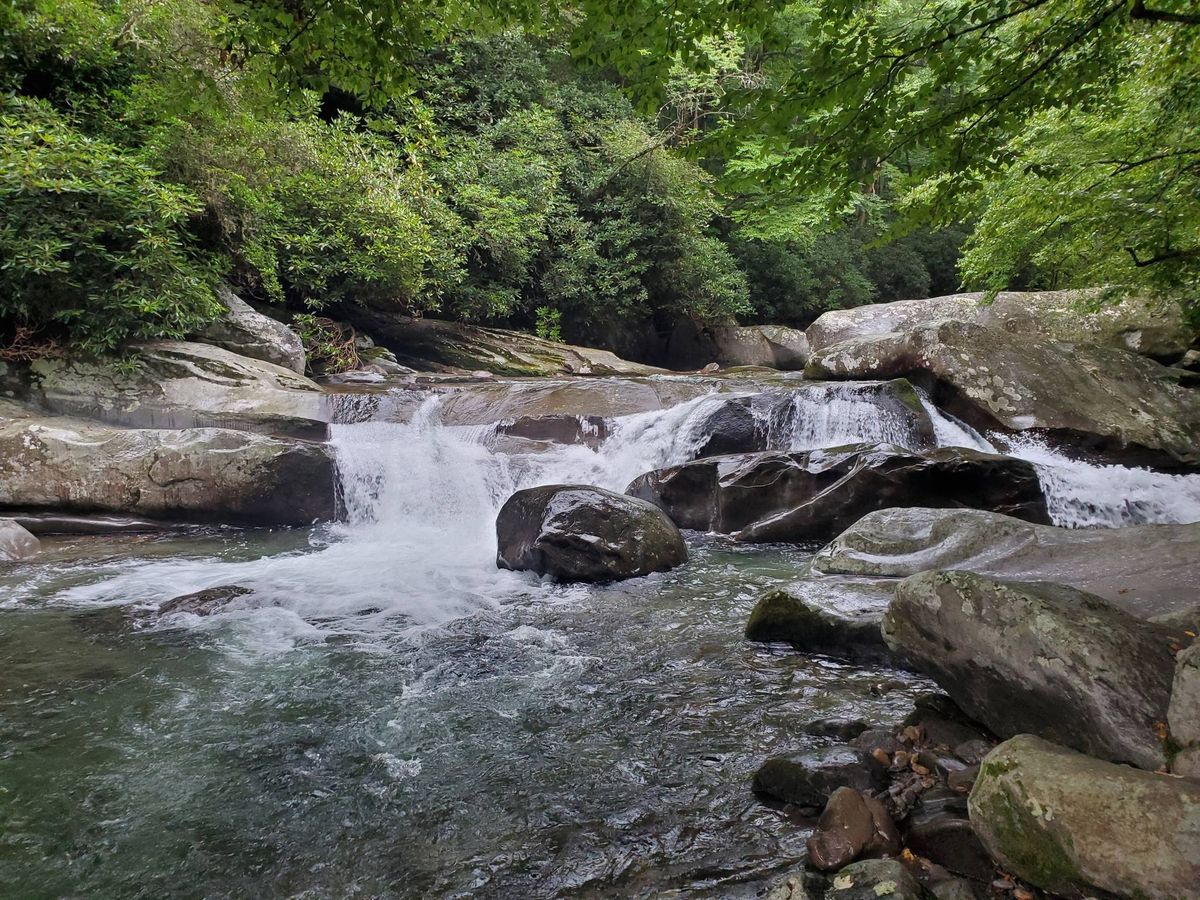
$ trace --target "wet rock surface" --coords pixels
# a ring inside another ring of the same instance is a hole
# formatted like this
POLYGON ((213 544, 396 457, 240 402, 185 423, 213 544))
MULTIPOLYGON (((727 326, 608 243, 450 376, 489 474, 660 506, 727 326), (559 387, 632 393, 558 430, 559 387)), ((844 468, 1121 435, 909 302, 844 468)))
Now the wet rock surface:
POLYGON ((777 801, 803 808, 819 810, 838 787, 850 787, 862 791, 880 790, 886 783, 882 766, 863 751, 844 746, 833 746, 788 756, 774 757, 764 762, 755 773, 753 783, 754 792, 777 801))
POLYGON ((853 787, 840 787, 833 792, 819 818, 814 833, 806 843, 809 864, 821 871, 835 871, 861 857, 878 857, 898 853, 900 848, 899 834, 888 812, 877 799, 853 787))
POLYGON ((869 859, 860 861, 846 867, 830 880, 825 900, 879 900, 883 898, 890 900, 932 900, 933 895, 913 877, 901 863, 893 859, 869 859))
POLYGON ((1160 364, 1124 350, 1092 345, 1053 343, 967 323, 943 322, 917 326, 906 332, 856 338, 833 344, 814 354, 805 370, 807 377, 838 379, 917 377, 935 382, 950 410, 982 425, 1017 431, 1034 430, 1051 434, 1058 441, 1140 462, 1189 467, 1200 465, 1200 394, 1179 385, 1179 376, 1160 364))
POLYGON ((901 582, 883 620, 883 635, 889 646, 917 670, 929 675, 969 714, 1002 738, 1029 731, 1106 759, 1156 769, 1164 764, 1163 746, 1156 729, 1165 720, 1174 666, 1171 646, 1177 638, 1171 631, 1134 618, 1100 598, 1068 587, 1042 583, 1007 583, 966 572, 926 572, 901 582))
POLYGON ((775 452, 717 457, 654 471, 635 479, 626 492, 662 507, 680 527, 734 534, 736 540, 756 542, 825 540, 853 524, 865 514, 882 508, 909 505, 983 508, 1039 522, 1049 521, 1036 469, 1025 461, 959 448, 947 448, 918 453, 887 445, 855 446, 802 453, 775 452))
POLYGON ((223 585, 175 597, 162 604, 158 610, 158 615, 189 614, 200 616, 206 616, 222 611, 239 598, 254 593, 248 588, 237 585, 223 585))
POLYGON ((24 559, 36 555, 40 548, 40 540, 20 524, 12 519, 0 518, 0 562, 24 559))
POLYGON ((1109 529, 1072 529, 1041 525, 982 510, 916 508, 885 509, 865 515, 819 552, 813 560, 814 571, 831 574, 904 577, 936 568, 970 571, 1007 580, 1046 581, 1068 585, 1096 594, 1142 619, 1191 610, 1196 602, 1196 585, 1200 583, 1200 524, 1135 526, 1109 529))
POLYGON ((164 341, 137 345, 132 369, 116 366, 112 360, 90 358, 37 360, 29 366, 29 398, 51 413, 93 419, 107 424, 143 428, 169 428, 216 427, 316 440, 326 439, 331 414, 322 388, 290 369, 205 344, 177 341, 164 341))
POLYGON ((746 626, 746 638, 753 641, 789 643, 799 651, 871 663, 891 663, 894 657, 881 636, 880 626, 891 595, 891 585, 883 582, 842 580, 831 578, 796 583, 791 587, 766 593, 754 606, 746 626))
POLYGON ((27 511, 101 512, 175 520, 237 524, 302 525, 334 518, 336 511, 334 463, 330 451, 324 445, 222 429, 126 429, 66 418, 0 420, 0 508, 27 511))
POLYGON ((501 568, 532 571, 563 581, 602 582, 634 577, 675 568, 687 560, 687 549, 677 528, 657 507, 634 498, 590 486, 552 485, 520 490, 508 499, 499 512, 496 525, 499 547, 497 561, 501 568))
POLYGON ((1015 874, 1042 889, 1068 897, 1105 895, 1165 900, 1193 897, 1200 882, 1200 782, 1152 773, 1091 758, 1029 735, 1020 735, 998 746, 986 759, 969 801, 970 818, 985 846, 1015 874))

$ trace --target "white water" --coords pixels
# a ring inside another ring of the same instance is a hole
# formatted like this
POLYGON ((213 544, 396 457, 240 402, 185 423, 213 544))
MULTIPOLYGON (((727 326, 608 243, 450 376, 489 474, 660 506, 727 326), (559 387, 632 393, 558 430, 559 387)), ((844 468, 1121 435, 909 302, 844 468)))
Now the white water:
MULTIPOLYGON (((239 632, 251 651, 283 649, 324 635, 322 621, 336 619, 338 630, 359 633, 366 642, 378 631, 434 625, 520 597, 548 599, 563 595, 529 576, 496 569, 494 521, 500 505, 516 489, 547 483, 588 483, 619 491, 643 472, 689 460, 706 437, 701 426, 728 394, 711 394, 662 410, 619 418, 599 448, 561 444, 537 453, 511 454, 496 450, 493 427, 448 427, 440 424, 438 399, 430 397, 408 423, 366 423, 334 427, 332 439, 340 473, 347 520, 316 534, 316 548, 246 561, 178 558, 140 564, 103 581, 66 590, 59 598, 79 603, 157 603, 184 593, 234 582, 254 589, 254 595, 230 615, 248 625, 239 632)), ((1054 523, 1076 527, 1200 521, 1200 478, 1073 461, 1031 437, 1009 441, 1009 453, 1037 466, 1054 523)), ((797 391, 793 403, 795 419, 768 436, 779 449, 803 450, 861 442, 890 442, 908 447, 915 431, 911 423, 882 412, 854 390, 830 387, 797 391)), ((924 401, 939 445, 997 451, 993 442, 924 401)))

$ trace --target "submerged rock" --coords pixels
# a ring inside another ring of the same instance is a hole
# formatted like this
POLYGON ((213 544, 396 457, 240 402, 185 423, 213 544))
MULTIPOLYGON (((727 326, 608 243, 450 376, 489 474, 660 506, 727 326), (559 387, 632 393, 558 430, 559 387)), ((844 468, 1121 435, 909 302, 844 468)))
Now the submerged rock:
POLYGON ((162 519, 260 525, 305 525, 334 518, 336 511, 334 462, 326 446, 224 429, 125 429, 65 418, 0 420, 0 508, 124 514, 162 519))
POLYGON ((1156 770, 1164 763, 1164 750, 1156 730, 1165 720, 1174 666, 1171 631, 1135 618, 1098 597, 1064 586, 1042 583, 1005 583, 970 573, 937 571, 918 574, 900 583, 883 621, 883 635, 889 646, 916 669, 931 676, 965 712, 1003 738, 1029 731, 1103 758, 1156 770))
POLYGON ((1007 580, 1046 581, 1068 585, 1096 594, 1142 619, 1188 611, 1196 601, 1196 585, 1200 583, 1200 524, 1139 526, 1108 529, 1070 529, 1036 524, 983 510, 911 508, 884 509, 864 516, 822 549, 813 560, 813 569, 820 573, 877 577, 905 577, 935 568, 970 571, 1007 580))
POLYGON ((589 486, 549 485, 517 491, 504 504, 497 517, 498 565, 505 569, 528 570, 563 581, 601 582, 629 578, 670 569, 687 561, 687 549, 677 527, 655 506, 628 496, 589 486))
POLYGON ((856 581, 833 579, 815 579, 798 582, 785 589, 768 592, 756 604, 747 623, 745 635, 751 641, 790 643, 797 650, 869 663, 890 663, 892 655, 881 635, 880 626, 891 595, 891 584, 874 581, 856 581))
POLYGON ((250 595, 254 592, 248 588, 237 585, 223 585, 172 598, 161 605, 158 610, 158 615, 164 615, 185 613, 200 616, 208 616, 223 610, 240 597, 250 595))
POLYGON ((943 322, 913 327, 907 331, 845 340, 815 352, 806 369, 807 377, 838 379, 921 377, 936 382, 949 410, 981 425, 1017 431, 1036 430, 1087 449, 1116 453, 1128 459, 1177 466, 1200 466, 1200 394, 1179 385, 1178 376, 1156 362, 1123 350, 1097 346, 1060 344, 967 323, 943 322))
POLYGON ((1193 336, 1177 303, 1136 298, 1096 307, 1097 291, 1054 291, 1050 292, 999 292, 991 302, 984 302, 984 293, 969 293, 862 306, 823 313, 805 332, 814 352, 844 341, 909 331, 916 327, 946 320, 997 329, 1008 334, 1073 343, 1093 343, 1122 349, 1165 360, 1175 360, 1187 351, 1193 336))
POLYGON ((1047 523, 1048 514, 1035 468, 1025 461, 959 448, 946 448, 919 453, 887 445, 856 445, 847 447, 798 453, 770 452, 705 459, 647 473, 634 481, 626 492, 660 506, 680 527, 734 534, 737 540, 754 542, 823 540, 846 528, 867 513, 881 508, 910 505, 984 508, 1047 523))
POLYGON ((43 407, 56 414, 94 419, 108 424, 142 428, 218 427, 318 440, 327 438, 330 415, 324 392, 318 385, 288 369, 205 344, 165 341, 138 345, 131 369, 117 364, 115 360, 100 358, 61 358, 37 360, 30 365, 30 397, 43 407))
POLYGON ((851 787, 862 791, 879 790, 885 783, 883 767, 865 752, 851 747, 833 746, 791 755, 770 758, 761 765, 754 775, 753 788, 755 792, 781 802, 804 808, 821 808, 838 787, 851 787))
POLYGON ((298 335, 284 324, 258 312, 235 294, 228 285, 220 285, 217 290, 217 299, 226 308, 222 316, 205 328, 198 336, 201 341, 221 347, 239 355, 269 362, 302 375, 305 371, 306 357, 302 342, 298 335))
POLYGON ((970 818, 984 845, 1008 870, 1041 889, 1075 899, 1101 893, 1148 900, 1177 900, 1195 896, 1200 880, 1200 782, 1151 773, 1094 759, 1029 735, 1020 735, 998 746, 985 760, 969 801, 970 818))
POLYGON ((0 561, 12 561, 27 558, 37 554, 40 549, 40 540, 13 519, 0 518, 0 561))

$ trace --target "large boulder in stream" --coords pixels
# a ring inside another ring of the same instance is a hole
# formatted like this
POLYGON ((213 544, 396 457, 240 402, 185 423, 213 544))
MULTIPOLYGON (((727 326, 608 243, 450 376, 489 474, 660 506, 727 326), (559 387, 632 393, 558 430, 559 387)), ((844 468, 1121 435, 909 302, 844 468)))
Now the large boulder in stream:
POLYGON ((306 364, 306 356, 302 342, 298 335, 284 324, 258 312, 234 293, 226 284, 217 288, 216 294, 225 311, 218 319, 208 325, 197 337, 206 343, 213 344, 241 356, 265 361, 303 375, 306 364))
POLYGON ((132 515, 157 519, 253 525, 307 525, 336 515, 335 474, 332 456, 324 445, 224 429, 126 429, 66 418, 0 420, 0 509, 132 515))
POLYGON ((1169 900, 1197 897, 1200 889, 1200 782, 1142 771, 1086 756, 1030 735, 1020 735, 1000 745, 985 758, 969 800, 971 822, 987 849, 1011 872, 1039 888, 1069 898, 1104 896, 1169 900))
POLYGON ((1169 362, 1185 355, 1194 335, 1184 318, 1181 306, 1173 301, 1155 301, 1134 297, 1115 304, 1099 304, 1100 291, 1001 292, 988 302, 984 293, 967 293, 862 306, 823 313, 806 331, 811 350, 817 352, 844 341, 904 332, 933 322, 950 321, 997 329, 1013 335, 1071 343, 1092 343, 1126 350, 1169 362))
POLYGON ((177 341, 163 341, 138 345, 130 366, 108 358, 51 358, 34 361, 29 368, 29 399, 52 413, 94 419, 108 424, 140 428, 182 428, 205 427, 230 428, 298 438, 322 440, 327 437, 330 413, 324 392, 318 385, 289 369, 205 344, 177 341))
POLYGON ((1200 582, 1200 523, 1151 525, 1109 529, 1072 529, 1042 525, 982 510, 911 507, 881 510, 862 517, 825 547, 812 560, 813 571, 829 575, 879 577, 905 577, 936 568, 969 571, 1013 581, 1045 581, 1068 585, 1098 595, 1142 619, 1188 612, 1195 606, 1200 582))
POLYGON ((834 379, 891 378, 904 377, 933 382, 940 403, 953 413, 980 426, 1019 431, 1035 430, 1085 449, 1112 454, 1129 461, 1171 466, 1200 466, 1200 392, 1180 386, 1178 373, 1149 359, 1114 347, 1057 343, 969 323, 946 321, 915 326, 906 331, 854 338, 828 346, 813 355, 806 370, 807 377, 834 379))
POLYGON ((795 453, 774 452, 716 457, 653 471, 637 478, 626 492, 660 506, 680 527, 733 534, 737 540, 752 542, 820 542, 850 526, 865 514, 881 508, 910 505, 983 508, 1038 522, 1050 521, 1036 470, 1029 462, 961 448, 943 448, 919 453, 888 445, 855 445, 846 447, 795 453))
POLYGON ((1104 759, 1155 769, 1165 764, 1164 748, 1159 732, 1166 720, 1179 633, 1131 616, 1101 598, 1069 587, 1053 584, 1004 582, 965 572, 930 571, 913 576, 900 583, 881 625, 884 639, 909 665, 933 678, 964 711, 1001 737, 1030 732, 1104 759))
POLYGON ((564 582, 607 582, 669 570, 687 561, 687 549, 679 530, 657 507, 643 501, 592 486, 550 485, 516 491, 505 503, 497 516, 498 564, 501 568, 532 571, 564 582))

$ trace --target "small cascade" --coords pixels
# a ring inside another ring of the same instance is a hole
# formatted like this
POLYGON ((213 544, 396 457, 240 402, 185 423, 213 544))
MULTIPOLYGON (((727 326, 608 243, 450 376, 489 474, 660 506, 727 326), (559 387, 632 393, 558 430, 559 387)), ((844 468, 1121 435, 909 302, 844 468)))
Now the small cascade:
POLYGON ((794 392, 790 425, 791 431, 785 446, 794 451, 813 450, 858 443, 886 443, 912 449, 920 444, 918 424, 914 416, 906 414, 907 408, 898 403, 895 408, 879 404, 879 386, 836 383, 816 383, 794 392))

